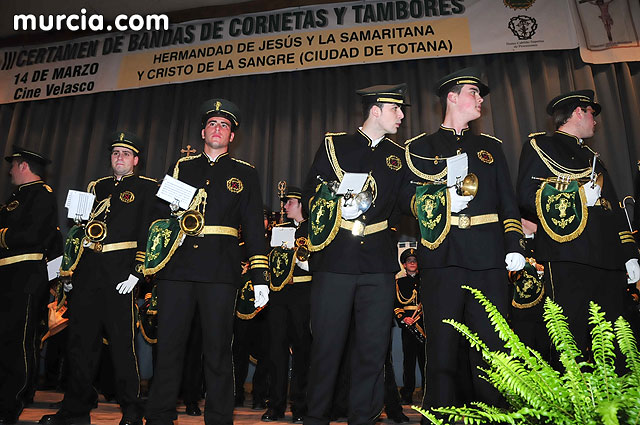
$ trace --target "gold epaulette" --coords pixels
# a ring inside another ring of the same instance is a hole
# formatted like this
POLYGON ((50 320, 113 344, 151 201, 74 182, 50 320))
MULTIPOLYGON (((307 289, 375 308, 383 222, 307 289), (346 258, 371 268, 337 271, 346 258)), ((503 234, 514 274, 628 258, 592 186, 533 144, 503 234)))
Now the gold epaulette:
POLYGON ((338 136, 348 134, 345 132, 326 132, 325 135, 325 137, 332 136, 338 136))
POLYGON ((255 168, 255 166, 254 166, 248 162, 235 158, 230 158, 233 160, 244 165, 248 166, 252 168, 255 168))
POLYGON ((406 140, 404 144, 406 145, 409 144, 415 140, 426 135, 426 133, 422 133, 410 139, 406 140))
POLYGON ((386 140, 390 142, 397 147, 402 150, 404 150, 404 147, 400 145, 393 140, 387 137, 385 137, 385 141, 386 140))
POLYGON ((92 193, 93 193, 94 189, 96 184, 101 181, 107 179, 112 178, 112 176, 106 176, 90 182, 87 187, 87 192, 92 193))
POLYGON ((539 135, 544 135, 547 133, 543 131, 541 132, 537 132, 531 133, 527 136, 530 138, 532 138, 539 135))
POLYGON ((50 186, 45 183, 43 183, 43 187, 49 192, 52 193, 53 191, 53 190, 50 186))
POLYGON ((155 183, 157 183, 157 180, 153 178, 148 177, 141 175, 137 176, 142 179, 143 179, 154 182, 155 183))
POLYGON ((188 156, 182 157, 178 159, 174 167, 174 169, 172 177, 176 179, 178 179, 179 173, 179 167, 180 163, 191 160, 196 159, 202 156, 202 154, 197 154, 199 155, 188 156))
POLYGON ((288 225, 292 224, 290 223, 292 222, 284 222, 282 223, 278 223, 277 222, 276 227, 282 227, 288 225))
POLYGON ((481 133, 481 135, 489 138, 493 139, 502 144, 504 142, 498 138, 492 135, 487 134, 483 133, 481 133))

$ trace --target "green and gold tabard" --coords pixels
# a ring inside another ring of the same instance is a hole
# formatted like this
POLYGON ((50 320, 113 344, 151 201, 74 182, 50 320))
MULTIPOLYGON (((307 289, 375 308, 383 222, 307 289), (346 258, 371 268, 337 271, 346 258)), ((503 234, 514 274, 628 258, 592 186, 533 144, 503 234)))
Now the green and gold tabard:
POLYGON ((236 316, 241 319, 246 320, 252 319, 262 308, 255 308, 255 298, 254 287, 249 273, 244 273, 242 277, 244 284, 240 291, 239 291, 236 303, 236 316))
POLYGON ((184 233, 180 228, 179 218, 174 217, 166 219, 160 219, 155 221, 150 225, 145 257, 144 274, 146 276, 154 274, 163 268, 168 262, 179 245, 184 233))
POLYGON ((158 310, 157 287, 158 286, 154 285, 151 293, 148 293, 143 304, 138 310, 138 320, 143 338, 149 343, 153 344, 157 343, 157 332, 158 320, 157 316, 158 310))
POLYGON ((544 230, 552 239, 558 242, 567 242, 576 239, 586 227, 588 215, 584 188, 574 181, 569 184, 565 190, 558 189, 553 185, 545 182, 536 193, 536 205, 537 215, 544 230))
POLYGON ((270 288, 273 291, 280 291, 289 283, 291 283, 295 266, 295 256, 296 250, 282 247, 274 247, 268 255, 271 275, 270 288))
POLYGON ((317 187, 315 196, 310 200, 309 235, 309 250, 312 252, 318 251, 329 245, 339 231, 341 220, 341 216, 340 197, 333 194, 329 188, 327 183, 323 182, 317 187))
POLYGON ((60 277, 66 277, 71 276, 77 265, 84 249, 82 243, 85 236, 85 229, 83 225, 74 225, 69 231, 65 241, 63 258, 60 269, 60 277))
POLYGON ((524 268, 519 271, 509 273, 509 278, 512 282, 514 286, 512 305, 519 309, 524 309, 532 307, 538 304, 543 298, 545 292, 543 281, 537 270, 535 265, 531 263, 528 257, 524 268))
POLYGON ((418 220, 421 236, 421 243, 429 249, 436 249, 445 239, 450 229, 450 208, 449 195, 447 189, 446 184, 429 184, 416 187, 415 204, 415 213, 418 220))

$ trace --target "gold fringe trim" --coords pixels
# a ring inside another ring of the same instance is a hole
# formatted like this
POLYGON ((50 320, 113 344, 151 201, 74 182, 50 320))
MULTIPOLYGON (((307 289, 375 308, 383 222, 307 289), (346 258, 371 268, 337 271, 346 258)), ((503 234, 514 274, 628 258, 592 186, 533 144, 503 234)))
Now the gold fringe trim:
MULTIPOLYGON (((292 279, 296 263, 295 258, 295 252, 292 258, 290 269, 287 276, 283 281, 281 285, 276 287, 272 283, 271 279, 269 283, 270 290, 277 292, 283 289, 287 284, 292 283, 292 279)), ((269 260, 269 264, 271 263, 271 255, 275 249, 272 249, 268 256, 269 260)), ((273 273, 270 266, 269 269, 273 276, 273 273)))
POLYGON ((579 186, 579 194, 581 202, 582 212, 582 218, 580 224, 577 229, 568 235, 564 236, 561 236, 556 233, 550 228, 543 215, 541 200, 542 190, 547 183, 543 181, 543 183, 536 193, 536 212, 540 222, 545 231, 551 238, 557 242, 562 243, 571 241, 579 237, 585 228, 587 223, 588 213, 588 209, 586 203, 586 195, 583 186, 579 186))
POLYGON ((540 303, 544 297, 545 293, 545 288, 543 283, 541 292, 539 296, 533 301, 529 303, 521 304, 512 299, 512 306, 513 306, 519 309, 524 309, 532 307, 540 303))
MULTIPOLYGON (((161 263, 154 267, 150 268, 144 268, 144 276, 148 276, 156 273, 166 266, 169 261, 177 249, 182 238, 186 234, 181 230, 179 230, 178 235, 166 257, 161 261, 161 263)), ((152 225, 159 220, 155 220, 151 225, 152 225)))

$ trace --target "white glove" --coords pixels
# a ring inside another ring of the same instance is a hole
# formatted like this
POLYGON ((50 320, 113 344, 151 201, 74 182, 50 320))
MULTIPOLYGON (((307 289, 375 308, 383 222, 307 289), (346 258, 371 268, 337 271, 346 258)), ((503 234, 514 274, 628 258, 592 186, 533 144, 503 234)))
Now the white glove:
POLYGON ((342 204, 341 211, 342 218, 349 220, 357 218, 361 213, 354 198, 352 198, 342 204))
POLYGON ((116 290, 121 294, 127 294, 131 292, 136 285, 138 281, 138 278, 132 274, 131 273, 127 279, 127 280, 121 282, 116 286, 116 290))
POLYGON ((254 285, 254 297, 255 299, 254 304, 255 308, 259 308, 264 307, 267 303, 269 299, 269 289, 268 285, 254 285))
POLYGON ((638 259, 634 258, 629 260, 625 263, 625 267, 628 275, 628 283, 637 283, 640 279, 640 267, 638 259))
POLYGON ((296 260, 296 265, 302 269, 306 271, 309 271, 309 266, 308 261, 300 262, 296 257, 295 262, 296 260))
POLYGON ((466 208, 467 208, 469 202, 473 199, 473 195, 464 196, 458 195, 455 187, 448 188, 450 198, 451 208, 451 212, 457 213, 466 208))
POLYGON ((526 261, 524 256, 519 253, 514 252, 508 253, 505 257, 506 269, 509 271, 518 271, 524 268, 526 261))
POLYGON ((73 286, 71 282, 66 282, 64 283, 63 284, 63 289, 65 293, 66 293, 70 292, 73 288, 73 286))
POLYGON ((587 206, 590 207, 594 206, 596 202, 601 196, 601 187, 596 184, 588 183, 583 186, 587 201, 587 206))

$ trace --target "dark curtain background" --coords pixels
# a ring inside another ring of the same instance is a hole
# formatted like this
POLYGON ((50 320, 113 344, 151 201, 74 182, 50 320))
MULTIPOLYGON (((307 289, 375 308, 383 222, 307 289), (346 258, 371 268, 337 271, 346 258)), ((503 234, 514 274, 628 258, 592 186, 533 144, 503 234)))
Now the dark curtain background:
MULTIPOLYGON (((231 155, 253 163, 259 172, 265 204, 278 209, 276 184, 283 179, 292 185, 301 185, 324 133, 328 131, 352 131, 363 122, 356 89, 376 84, 408 82, 412 107, 408 107, 403 125, 395 138, 400 143, 418 134, 435 131, 441 122, 441 107, 433 92, 434 82, 443 75, 465 66, 476 66, 484 71, 491 93, 485 100, 481 119, 473 123, 474 131, 489 133, 503 140, 503 148, 510 163, 511 179, 515 183, 520 148, 530 132, 554 129, 544 109, 548 101, 563 91, 592 88, 603 110, 599 117, 596 135, 588 143, 603 156, 620 198, 633 192, 633 180, 637 172, 636 163, 640 156, 640 62, 594 65, 582 63, 577 50, 500 54, 393 62, 229 78, 39 101, 0 105, 0 152, 9 155, 13 143, 41 152, 52 159, 47 180, 57 193, 61 217, 67 214, 63 207, 67 189, 84 190, 89 181, 110 173, 105 135, 118 129, 127 129, 140 135, 146 144, 140 173, 160 179, 188 144, 201 151, 200 122, 197 111, 201 102, 209 98, 224 97, 238 104, 242 112, 242 123, 231 146, 231 155)), ((7 162, 0 171, 0 200, 6 199, 11 191, 7 162)))

